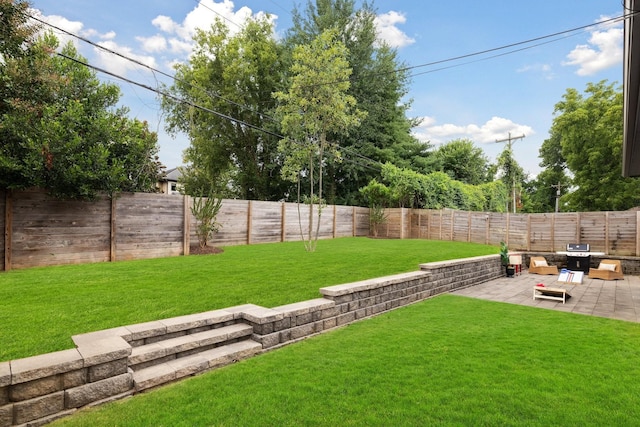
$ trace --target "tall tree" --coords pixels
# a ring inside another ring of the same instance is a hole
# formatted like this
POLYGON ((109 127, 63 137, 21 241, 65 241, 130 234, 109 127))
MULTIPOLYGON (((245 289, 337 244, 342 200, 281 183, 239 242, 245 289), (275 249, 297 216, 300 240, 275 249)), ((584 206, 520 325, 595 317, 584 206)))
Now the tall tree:
POLYGON ((154 191, 159 175, 157 156, 156 135, 148 130, 146 123, 128 119, 126 109, 116 107, 120 94, 118 86, 101 83, 93 72, 83 65, 84 60, 70 43, 64 47, 60 55, 55 54, 59 41, 50 33, 36 40, 36 29, 30 25, 24 12, 25 3, 0 1, 0 17, 9 27, 0 31, 0 119, 0 187, 14 189, 40 187, 60 198, 92 198, 102 191, 111 194, 121 191, 154 191), (12 7, 19 12, 11 14, 12 7))
POLYGON ((471 140, 465 139, 457 139, 442 145, 436 149, 433 155, 436 169, 446 173, 453 179, 469 184, 478 185, 489 181, 488 177, 489 163, 488 159, 481 148, 475 146, 471 140))
POLYGON ((247 20, 239 33, 233 34, 221 20, 217 20, 207 31, 198 31, 195 37, 196 46, 189 62, 176 66, 176 79, 169 91, 182 101, 164 97, 163 108, 168 114, 168 131, 173 132, 185 132, 192 142, 183 155, 187 165, 185 171, 187 192, 209 195, 212 189, 220 191, 235 188, 238 196, 246 199, 275 200, 281 199, 285 190, 279 171, 281 163, 278 157, 278 124, 270 117, 276 104, 271 94, 282 87, 283 66, 281 60, 281 48, 273 36, 273 29, 267 18, 247 20))
POLYGON ((497 166, 498 170, 501 174, 501 180, 509 191, 509 199, 507 211, 516 212, 519 207, 522 203, 521 199, 523 194, 523 184, 527 177, 522 168, 515 159, 510 145, 507 145, 498 157, 497 162, 497 166))
POLYGON ((299 182, 301 175, 306 175, 309 183, 309 210, 308 233, 304 240, 307 251, 314 251, 317 243, 319 231, 323 200, 323 168, 327 158, 336 157, 339 153, 337 145, 328 140, 327 136, 333 132, 347 132, 354 127, 359 125, 364 114, 357 110, 355 98, 347 93, 351 71, 347 59, 347 50, 343 43, 338 40, 336 30, 326 30, 309 44, 297 46, 293 52, 290 85, 287 92, 277 92, 273 95, 280 102, 276 110, 277 114, 281 119, 282 129, 286 136, 280 143, 280 149, 286 157, 283 172, 287 179, 299 182), (318 204, 315 234, 313 236, 314 217, 313 208, 318 204))
POLYGON ((291 51, 295 45, 307 43, 325 30, 335 27, 339 32, 339 37, 348 49, 348 61, 353 71, 350 79, 352 83, 348 91, 357 101, 360 110, 368 112, 360 127, 346 134, 337 132, 329 134, 328 139, 340 145, 344 160, 339 163, 332 162, 327 165, 327 181, 328 201, 336 203, 362 203, 359 190, 380 173, 379 163, 391 162, 399 166, 424 171, 428 166, 427 158, 429 145, 418 142, 411 134, 411 129, 419 123, 406 117, 410 103, 405 100, 409 79, 408 71, 403 71, 403 64, 398 60, 396 50, 377 41, 374 21, 376 14, 371 4, 365 1, 360 8, 356 9, 354 0, 308 0, 304 13, 296 8, 293 13, 293 27, 287 32, 285 43, 291 51))
POLYGON ((621 172, 623 109, 622 89, 605 81, 588 84, 583 94, 572 88, 567 90, 562 100, 555 105, 555 116, 551 131, 552 136, 558 135, 561 149, 561 156, 566 160, 566 164, 573 176, 572 191, 565 196, 569 210, 582 211, 624 210, 640 204, 640 180, 622 177, 621 172))

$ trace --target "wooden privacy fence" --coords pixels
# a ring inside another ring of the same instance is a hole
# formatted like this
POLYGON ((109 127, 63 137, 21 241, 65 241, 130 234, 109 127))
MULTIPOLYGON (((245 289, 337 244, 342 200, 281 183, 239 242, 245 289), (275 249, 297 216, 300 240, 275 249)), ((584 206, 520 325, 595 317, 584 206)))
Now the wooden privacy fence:
MULTIPOLYGON (((2 270, 52 265, 175 256, 189 253, 189 247, 198 243, 195 231, 195 219, 189 210, 193 200, 187 196, 172 196, 161 194, 127 193, 112 199, 104 197, 94 201, 63 201, 47 196, 43 191, 0 191, 0 227, 5 231, 0 247, 0 259, 2 270)), ((298 220, 298 206, 294 203, 230 200, 224 199, 217 220, 223 225, 211 241, 213 245, 223 246, 300 240, 300 226, 298 220)), ((369 208, 330 205, 323 209, 319 235, 322 239, 353 236, 367 236, 369 232, 369 208)), ((308 227, 308 206, 300 206, 303 231, 308 227)))
MULTIPOLYGON (((6 270, 39 266, 173 256, 188 254, 191 244, 196 245, 195 220, 190 211, 192 200, 187 196, 170 196, 162 194, 127 193, 113 199, 103 198, 93 201, 63 201, 52 198, 41 191, 0 191, 0 228, 5 231, 0 243, 0 268, 6 270)), ((527 214, 472 212, 452 210, 418 210, 399 208, 386 210, 388 222, 378 227, 378 236, 389 238, 417 238, 481 243, 498 246, 501 241, 506 241, 511 250, 538 252, 564 251, 568 243, 590 243, 591 250, 619 256, 640 256, 640 211, 527 214)), ((298 221, 298 205, 294 203, 270 202, 224 199, 217 220, 223 225, 210 243, 217 246, 225 246, 300 240, 300 225, 298 221)), ((320 233, 321 239, 369 235, 369 208, 330 205, 323 209, 320 233)), ((308 206, 302 205, 300 209, 303 231, 308 227, 308 206)))
POLYGON ((640 256, 640 211, 520 214, 506 213, 472 212, 452 210, 421 210, 400 208, 386 210, 387 222, 379 227, 379 236, 390 238, 417 238, 458 241, 497 245, 502 241, 507 242, 511 250, 538 252, 548 252, 565 251, 568 243, 589 243, 591 251, 604 252, 609 255, 628 256, 640 256))

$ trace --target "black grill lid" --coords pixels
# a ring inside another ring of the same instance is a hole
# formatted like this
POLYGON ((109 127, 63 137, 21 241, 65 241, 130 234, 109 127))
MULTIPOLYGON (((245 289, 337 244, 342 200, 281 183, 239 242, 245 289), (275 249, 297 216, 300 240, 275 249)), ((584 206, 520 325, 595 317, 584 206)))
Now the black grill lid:
POLYGON ((567 252, 588 252, 590 251, 589 246, 589 244, 585 243, 576 243, 572 244, 567 244, 567 252))

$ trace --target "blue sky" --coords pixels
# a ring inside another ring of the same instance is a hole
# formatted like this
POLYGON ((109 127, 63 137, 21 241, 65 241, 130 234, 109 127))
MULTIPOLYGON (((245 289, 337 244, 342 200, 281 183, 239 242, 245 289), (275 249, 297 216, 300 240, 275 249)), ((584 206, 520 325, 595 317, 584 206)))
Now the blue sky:
MULTIPOLYGON (((623 12, 620 0, 561 0, 534 2, 498 0, 459 0, 453 3, 435 0, 373 0, 378 13, 377 25, 379 37, 396 48, 402 61, 413 68, 408 97, 413 100, 409 116, 423 119, 415 133, 418 138, 436 145, 458 138, 470 138, 493 163, 505 145, 494 141, 512 136, 527 135, 513 144, 515 159, 532 176, 540 172, 538 151, 552 124, 554 107, 568 88, 583 90, 589 82, 607 81, 622 84, 623 22, 607 23, 522 45, 434 65, 427 64, 485 51, 589 25, 620 16, 623 12)), ((305 6, 306 2, 283 0, 220 1, 206 0, 116 0, 104 1, 68 0, 33 0, 32 5, 43 20, 170 74, 172 63, 187 60, 191 47, 191 36, 196 28, 208 28, 216 17, 223 17, 231 30, 238 29, 246 17, 267 13, 272 15, 277 37, 290 27, 293 5, 305 6)), ((182 151, 189 145, 185 136, 171 137, 166 135, 159 101, 154 93, 122 81, 99 74, 102 79, 117 82, 123 90, 122 103, 130 108, 132 116, 149 122, 151 129, 159 132, 160 160, 169 168, 182 165, 182 151)), ((168 78, 126 61, 70 37, 60 35, 63 40, 71 39, 90 63, 154 88, 160 82, 171 83, 168 78)))

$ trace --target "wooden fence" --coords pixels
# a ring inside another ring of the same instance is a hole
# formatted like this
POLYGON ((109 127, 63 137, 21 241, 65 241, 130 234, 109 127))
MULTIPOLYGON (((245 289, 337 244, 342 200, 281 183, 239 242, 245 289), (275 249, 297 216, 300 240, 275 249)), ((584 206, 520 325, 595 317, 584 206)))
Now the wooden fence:
POLYGON ((390 238, 417 238, 458 241, 497 245, 502 241, 507 242, 511 250, 538 252, 548 252, 565 251, 568 243, 589 243, 591 251, 604 252, 609 255, 628 256, 640 256, 640 211, 521 214, 505 213, 471 212, 452 210, 387 209, 387 222, 379 227, 379 236, 390 238))
MULTIPOLYGON (((52 265, 123 260, 183 255, 188 253, 191 245, 197 245, 195 222, 190 210, 192 199, 186 196, 135 193, 123 194, 113 199, 103 198, 93 201, 62 201, 50 197, 41 191, 0 191, 0 226, 4 231, 4 238, 0 243, 0 259, 2 270, 52 265)), ((211 241, 215 246, 223 246, 300 240, 300 229, 297 204, 293 203, 223 200, 221 211, 216 219, 223 225, 211 241)), ((323 209, 320 231, 321 239, 352 236, 367 236, 369 232, 369 208, 342 206, 328 206, 323 209)), ((300 206, 300 214, 304 231, 308 224, 308 206, 300 206)))
MULTIPOLYGON (((0 228, 4 230, 4 237, 0 243, 0 268, 4 270, 50 265, 124 260, 188 254, 191 244, 196 245, 195 220, 190 211, 192 200, 186 196, 135 193, 123 194, 114 199, 102 198, 95 201, 62 201, 49 197, 41 191, 0 191, 0 228)), ((564 251, 568 243, 589 243, 591 250, 619 256, 640 256, 640 215, 639 211, 530 214, 471 212, 452 210, 416 210, 402 209, 386 209, 387 221, 378 228, 378 236, 388 238, 418 238, 481 243, 498 246, 501 241, 507 242, 511 250, 538 252, 564 251)), ((299 214, 305 231, 308 224, 308 206, 291 203, 237 200, 224 200, 217 220, 223 225, 212 240, 212 245, 223 246, 300 240, 299 214)), ((324 208, 320 229, 321 239, 369 235, 369 208, 331 205, 324 208)))

